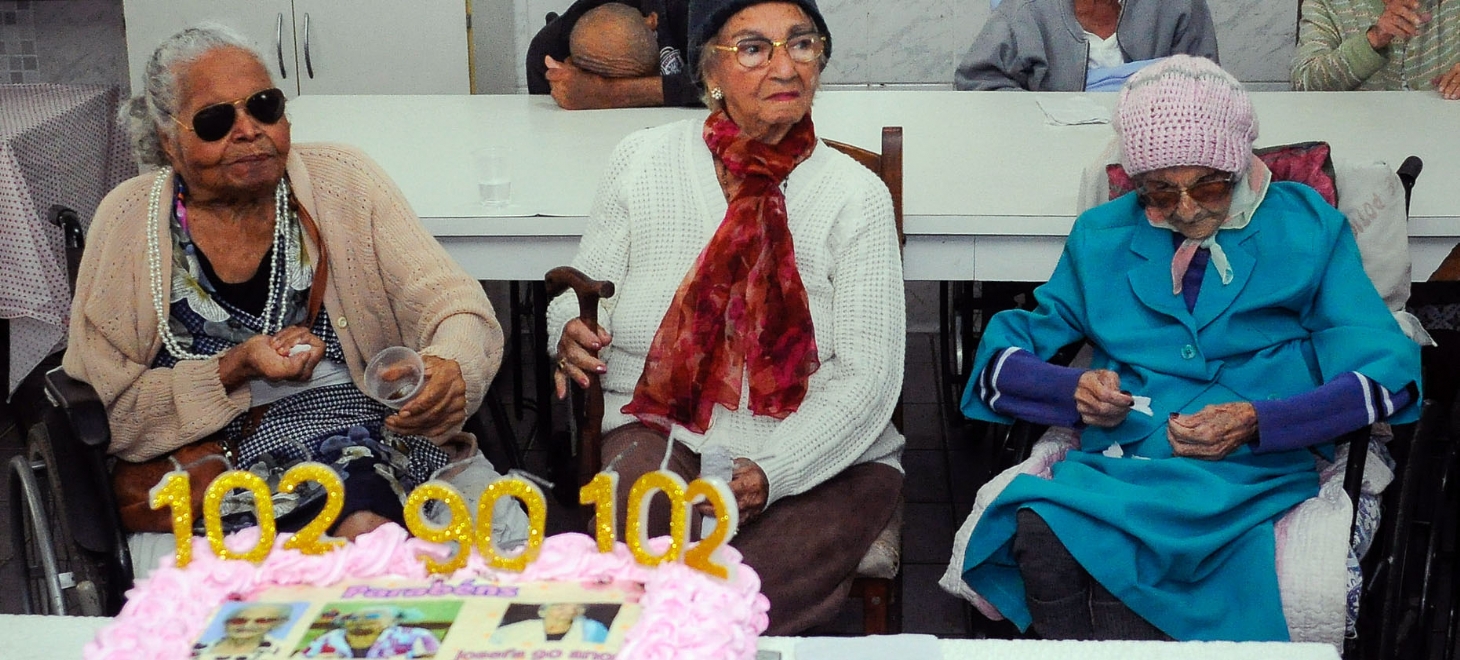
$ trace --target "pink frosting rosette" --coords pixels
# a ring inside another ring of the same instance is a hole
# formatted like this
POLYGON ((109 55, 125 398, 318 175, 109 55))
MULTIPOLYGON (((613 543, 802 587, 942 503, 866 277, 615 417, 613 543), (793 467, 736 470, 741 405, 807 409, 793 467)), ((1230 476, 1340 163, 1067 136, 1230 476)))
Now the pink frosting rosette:
MULTIPOLYGON (((261 565, 216 558, 205 538, 193 539, 193 561, 187 569, 176 569, 172 557, 164 557, 156 571, 129 590, 126 604, 114 622, 103 628, 83 652, 87 660, 182 660, 189 658, 193 644, 206 627, 214 610, 226 600, 246 599, 269 587, 295 585, 329 586, 348 578, 394 577, 423 580, 428 576, 418 556, 426 554, 445 559, 449 548, 412 538, 398 525, 386 525, 324 555, 308 555, 281 547, 290 534, 280 534, 272 551, 261 565)), ((754 657, 756 638, 767 628, 769 603, 759 591, 760 579, 732 547, 722 547, 717 558, 731 568, 731 580, 721 580, 678 563, 666 563, 652 569, 638 564, 622 542, 610 553, 598 553, 595 540, 582 534, 563 534, 545 539, 538 558, 520 574, 491 569, 476 555, 452 579, 484 578, 495 582, 572 581, 598 584, 643 583, 641 618, 628 633, 617 657, 623 660, 652 660, 690 657, 708 660, 749 660, 754 657)), ((226 539, 230 548, 250 548, 258 539, 258 529, 246 529, 226 539)), ((651 540, 650 549, 662 553, 669 541, 665 537, 651 540)))

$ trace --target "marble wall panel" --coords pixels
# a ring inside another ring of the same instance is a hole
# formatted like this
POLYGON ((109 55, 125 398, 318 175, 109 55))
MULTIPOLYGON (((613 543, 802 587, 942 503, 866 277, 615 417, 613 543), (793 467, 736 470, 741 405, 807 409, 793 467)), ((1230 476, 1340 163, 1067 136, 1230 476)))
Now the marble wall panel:
POLYGON ((19 14, 29 13, 32 23, 36 68, 26 72, 26 82, 117 85, 126 93, 130 87, 127 78, 127 61, 121 2, 113 0, 15 0, 4 4, 15 7, 28 6, 15 12, 19 14))
MULTIPOLYGON (((896 84, 926 86, 950 86, 953 70, 990 14, 988 0, 900 0, 894 3, 875 0, 822 0, 818 3, 836 39, 835 52, 822 81, 838 86, 896 84)), ((1288 80, 1288 64, 1293 52, 1297 0, 1208 0, 1216 23, 1224 65, 1242 80, 1270 87, 1288 80)), ((565 9, 572 0, 511 0, 516 27, 516 62, 522 62, 531 37, 541 26, 544 13, 565 9)), ((525 74, 520 68, 515 73, 519 90, 525 88, 525 74)))
POLYGON ((849 79, 841 82, 928 84, 950 85, 957 62, 987 18, 989 12, 988 3, 976 0, 908 0, 898 3, 857 3, 867 7, 869 25, 865 32, 853 33, 858 41, 856 49, 866 54, 865 76, 861 80, 849 79))
MULTIPOLYGON (((894 3, 871 0, 821 0, 821 7, 837 39, 834 56, 823 78, 828 85, 904 84, 935 87, 948 85, 957 62, 990 14, 987 0, 902 0, 894 3)), ((6 76, 20 76, 15 82, 56 82, 126 84, 125 39, 119 0, 0 0, 0 41, 7 48, 0 61, 0 83, 12 81, 6 76), (12 73, 8 58, 27 41, 33 42, 34 68, 26 70, 23 58, 12 73)), ((1295 36, 1296 0, 1209 0, 1218 28, 1224 65, 1241 79, 1270 89, 1285 84, 1295 36)), ((525 90, 524 60, 527 46, 548 11, 563 11, 573 0, 473 0, 478 92, 495 93, 525 90)))
POLYGON ((1293 0, 1274 2, 1267 0, 1209 0, 1219 38, 1219 55, 1225 68, 1243 81, 1287 83, 1290 79, 1289 71, 1296 40, 1297 1, 1293 0))

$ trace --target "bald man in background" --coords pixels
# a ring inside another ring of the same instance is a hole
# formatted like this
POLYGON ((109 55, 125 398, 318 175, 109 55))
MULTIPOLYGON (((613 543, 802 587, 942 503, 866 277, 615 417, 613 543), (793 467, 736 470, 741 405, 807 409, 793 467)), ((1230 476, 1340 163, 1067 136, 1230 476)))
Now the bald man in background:
POLYGON ((587 109, 670 105, 689 106, 699 105, 699 92, 689 76, 685 61, 688 0, 578 0, 562 15, 550 21, 533 39, 525 62, 529 93, 550 94, 564 109, 587 109))
MULTIPOLYGON (((639 78, 656 76, 659 68, 659 57, 656 32, 658 19, 657 14, 643 16, 635 9, 619 2, 610 2, 588 11, 578 20, 569 37, 570 63, 583 71, 606 78, 639 78)), ((549 70, 548 79, 551 86, 554 68, 560 68, 556 62, 546 62, 549 70)))

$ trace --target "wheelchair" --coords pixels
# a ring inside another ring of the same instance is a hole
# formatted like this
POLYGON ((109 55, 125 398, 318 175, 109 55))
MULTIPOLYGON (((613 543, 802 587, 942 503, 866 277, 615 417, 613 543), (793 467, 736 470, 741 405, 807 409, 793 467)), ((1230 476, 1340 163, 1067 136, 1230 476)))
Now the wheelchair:
MULTIPOLYGON (((1460 495, 1456 489, 1457 443, 1451 442, 1455 401, 1424 401, 1419 422, 1394 428, 1393 438, 1385 445, 1395 464, 1393 480, 1378 499, 1382 515, 1367 552, 1359 562, 1362 578, 1354 634, 1344 639, 1345 658, 1450 658, 1454 650, 1460 614, 1460 581, 1456 581, 1456 526, 1460 521, 1460 495)), ((1047 427, 1018 421, 1011 426, 990 424, 982 434, 983 448, 994 464, 994 475, 1029 458, 1047 427)), ((1360 495, 1364 491, 1367 460, 1349 460, 1342 476, 1343 491, 1354 505, 1350 539, 1359 533, 1360 495)), ((1406 210, 1415 181, 1423 167, 1418 158, 1410 157, 1394 173, 1403 189, 1406 210)), ((1348 456, 1368 456, 1372 435, 1367 427, 1346 435, 1338 443, 1348 445, 1348 456)), ((966 378, 974 348, 966 348, 949 367, 966 378)), ((1068 365, 1082 346, 1077 343, 1058 352, 1052 361, 1068 365)), ((1425 378, 1443 366, 1424 363, 1425 378)), ((954 330, 976 337, 965 325, 954 330)))
MULTIPOLYGON (((45 372, 40 379, 46 403, 29 430, 24 451, 8 463, 12 556, 22 570, 21 599, 24 614, 113 616, 119 613, 135 577, 132 550, 113 495, 107 450, 111 440, 106 411, 93 389, 86 383, 73 379, 58 367, 45 372)), ((477 436, 482 453, 504 473, 523 466, 513 430, 503 407, 498 378, 488 392, 479 412, 467 419, 465 430, 477 436), (489 443, 488 423, 499 441, 489 443)), ((63 227, 69 279, 73 289, 84 246, 85 233, 74 210, 52 208, 52 221, 63 227)))

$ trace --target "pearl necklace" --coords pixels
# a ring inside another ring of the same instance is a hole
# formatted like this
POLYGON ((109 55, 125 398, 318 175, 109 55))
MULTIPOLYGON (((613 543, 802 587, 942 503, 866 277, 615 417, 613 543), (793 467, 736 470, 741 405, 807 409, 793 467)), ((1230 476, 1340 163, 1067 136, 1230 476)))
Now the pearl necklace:
MULTIPOLYGON (((150 221, 147 245, 153 303, 158 320, 158 330, 164 349, 179 360, 207 360, 211 355, 193 353, 183 349, 168 324, 169 314, 164 294, 164 273, 159 236, 162 232, 161 196, 166 183, 172 179, 173 168, 164 165, 157 173, 149 196, 149 213, 150 221)), ((269 335, 277 333, 283 326, 286 306, 275 302, 284 276, 282 265, 286 253, 293 245, 292 234, 293 216, 288 206, 289 192, 287 181, 281 178, 275 192, 275 222, 267 297, 265 307, 261 315, 264 323, 263 333, 269 335)), ((172 268, 168 268, 166 276, 170 277, 172 268)))

